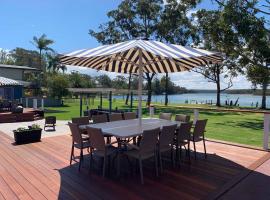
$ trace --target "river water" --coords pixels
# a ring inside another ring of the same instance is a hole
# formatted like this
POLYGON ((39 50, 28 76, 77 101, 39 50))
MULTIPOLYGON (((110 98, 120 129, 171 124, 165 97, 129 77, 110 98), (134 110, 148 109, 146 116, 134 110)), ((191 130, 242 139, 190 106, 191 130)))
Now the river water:
MULTIPOLYGON (((216 94, 214 93, 188 93, 186 94, 182 94, 170 95, 168 97, 169 101, 169 105, 170 103, 183 104, 188 102, 190 104, 203 104, 212 102, 214 105, 216 101, 216 94)), ((250 107, 256 107, 256 103, 259 107, 261 104, 261 96, 254 95, 248 94, 230 94, 222 93, 221 96, 221 104, 224 105, 226 100, 228 102, 232 101, 233 103, 239 98, 238 102, 239 106, 250 107)), ((164 95, 153 95, 152 98, 152 102, 155 103, 164 103, 164 99, 165 99, 164 95)), ((267 107, 270 107, 270 98, 267 97, 267 107)), ((125 98, 122 96, 114 96, 114 98, 125 98)), ((147 97, 145 94, 143 97, 144 101, 145 99, 146 101, 147 97)), ((135 100, 138 97, 134 96, 135 100)))

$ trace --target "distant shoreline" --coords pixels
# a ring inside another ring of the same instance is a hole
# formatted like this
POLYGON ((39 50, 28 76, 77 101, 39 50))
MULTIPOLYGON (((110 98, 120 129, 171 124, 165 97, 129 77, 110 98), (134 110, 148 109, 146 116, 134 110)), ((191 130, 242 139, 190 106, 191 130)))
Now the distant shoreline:
MULTIPOLYGON (((260 89, 255 89, 257 90, 251 89, 233 89, 231 90, 227 90, 222 92, 222 94, 245 94, 257 96, 261 96, 262 92, 262 90, 260 89)), ((194 89, 190 90, 187 90, 186 93, 216 93, 216 90, 207 90, 194 89)), ((266 95, 269 96, 270 96, 270 90, 267 90, 266 95)))

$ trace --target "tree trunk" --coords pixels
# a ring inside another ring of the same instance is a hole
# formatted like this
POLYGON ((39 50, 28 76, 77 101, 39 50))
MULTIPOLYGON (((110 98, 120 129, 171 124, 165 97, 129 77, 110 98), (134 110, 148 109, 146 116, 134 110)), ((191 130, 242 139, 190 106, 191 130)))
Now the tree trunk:
POLYGON ((42 70, 43 72, 42 65, 42 51, 43 50, 39 49, 40 61, 40 70, 42 70))
POLYGON ((147 102, 148 107, 151 103, 152 91, 152 80, 154 76, 154 74, 151 74, 151 75, 148 73, 146 73, 147 85, 148 94, 147 101, 147 102))
POLYGON ((152 82, 149 78, 147 81, 148 96, 147 101, 147 102, 148 107, 151 103, 152 91, 152 82))
POLYGON ((220 72, 219 67, 217 67, 216 72, 216 81, 217 93, 216 106, 220 107, 221 106, 220 99, 221 90, 220 87, 220 72))
POLYGON ((168 73, 166 73, 166 77, 165 88, 165 106, 169 105, 168 104, 168 73))
MULTIPOLYGON (((131 83, 131 73, 129 74, 128 85, 128 90, 129 92, 130 91, 131 83)), ((126 97, 125 105, 128 105, 129 97, 130 93, 128 92, 126 97)))
POLYGON ((262 86, 262 98, 261 109, 266 109, 266 93, 268 84, 266 81, 262 86))

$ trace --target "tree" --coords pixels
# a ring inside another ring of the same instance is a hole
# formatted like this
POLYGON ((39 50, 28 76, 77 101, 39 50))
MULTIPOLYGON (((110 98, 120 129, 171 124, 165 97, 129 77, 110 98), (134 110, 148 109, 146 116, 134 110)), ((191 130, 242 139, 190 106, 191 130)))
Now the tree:
POLYGON ((112 81, 108 75, 104 74, 99 76, 96 78, 96 79, 99 85, 100 86, 106 88, 111 88, 112 86, 112 81))
MULTIPOLYGON (((130 92, 131 86, 131 81, 132 73, 129 74, 128 83, 128 92, 129 90, 130 92)), ((126 98, 125 105, 128 105, 129 97, 130 94, 129 93, 129 91, 127 95, 126 98)))
POLYGON ((145 78, 147 81, 146 87, 147 91, 147 105, 149 106, 151 104, 152 94, 152 81, 155 75, 154 73, 145 73, 145 78))
MULTIPOLYGON (((196 28, 192 22, 191 18, 188 16, 188 12, 195 8, 198 3, 202 1, 198 0, 167 0, 163 11, 161 15, 161 19, 157 26, 157 32, 156 36, 157 40, 162 41, 168 43, 179 44, 184 46, 189 44, 192 42, 197 43, 198 38, 196 34, 196 28)), ((168 103, 168 87, 166 87, 164 92, 165 96, 165 105, 169 104, 168 103)), ((168 83, 168 74, 166 72, 167 82, 164 83, 168 83)))
POLYGON ((224 21, 223 15, 225 11, 215 10, 217 11, 210 11, 204 10, 199 10, 196 14, 197 19, 198 17, 197 23, 198 35, 203 43, 199 44, 204 48, 213 51, 221 52, 225 55, 225 60, 223 63, 215 64, 209 64, 205 66, 199 67, 192 71, 202 74, 210 82, 216 84, 217 97, 216 98, 216 106, 221 106, 220 97, 221 92, 227 90, 233 86, 232 82, 232 78, 236 76, 238 71, 242 72, 240 66, 236 64, 237 54, 234 54, 233 47, 238 43, 238 39, 235 35, 233 31, 224 21), (222 77, 228 79, 226 88, 221 88, 221 79, 222 77))
MULTIPOLYGON (((115 43, 138 38, 149 39, 156 39, 163 41, 184 44, 188 43, 196 35, 190 28, 192 24, 187 16, 187 12, 194 8, 200 0, 166 0, 166 2, 162 0, 124 0, 119 5, 117 9, 108 12, 109 21, 106 23, 99 26, 99 31, 90 30, 89 34, 94 37, 103 44, 108 44, 115 43)), ((151 104, 152 86, 151 82, 154 75, 146 73, 144 77, 146 78, 148 91, 148 104, 151 104)))
POLYGON ((112 87, 118 89, 127 89, 127 80, 124 76, 120 75, 117 75, 112 81, 112 87))
MULTIPOLYGON (((90 35, 94 37, 103 44, 110 44, 124 41, 138 38, 142 38, 151 39, 155 38, 157 24, 160 19, 160 17, 163 5, 163 0, 123 0, 119 5, 117 9, 108 12, 107 14, 109 18, 108 22, 99 26, 99 30, 98 32, 91 30, 89 32, 90 35)), ((151 89, 151 79, 152 75, 146 74, 145 75, 148 85, 148 89, 151 89)), ((148 98, 147 102, 150 103, 151 99, 152 91, 150 90, 148 93, 148 98)))
MULTIPOLYGON (((261 108, 264 109, 266 108, 266 91, 269 84, 269 72, 268 74, 270 59, 269 57, 270 53, 270 35, 269 26, 267 26, 267 22, 264 16, 258 14, 263 13, 257 9, 260 1, 252 0, 247 0, 243 1, 239 0, 225 0, 223 1, 217 1, 223 9, 225 11, 223 15, 224 21, 228 27, 231 27, 237 37, 239 42, 238 45, 234 45, 233 51, 241 56, 239 58, 239 63, 247 68, 247 75, 249 80, 255 85, 260 85, 263 91, 262 94, 262 99, 261 108)), ((270 4, 268 0, 263 2, 270 4)))
POLYGON ((42 65, 42 51, 46 51, 45 52, 49 51, 53 51, 53 49, 49 47, 50 45, 54 43, 54 41, 50 39, 49 40, 45 34, 42 34, 39 38, 35 36, 34 35, 32 43, 39 51, 40 63, 39 63, 40 65, 39 66, 41 70, 43 70, 42 67, 43 66, 45 65, 42 65))
POLYGON ((67 67, 60 62, 60 60, 59 56, 55 53, 54 52, 52 53, 48 53, 46 54, 47 66, 48 71, 56 73, 55 72, 61 71, 60 70, 64 73, 67 69, 67 67))
POLYGON ((67 78, 66 75, 56 73, 48 78, 48 92, 49 96, 56 98, 57 98, 61 99, 63 96, 67 96, 69 93, 67 88, 69 87, 69 83, 67 78))
POLYGON ((0 49, 0 63, 3 64, 12 65, 14 64, 14 60, 11 55, 9 51, 6 51, 2 49, 0 49))
POLYGON ((95 88, 96 86, 95 81, 91 76, 84 74, 80 74, 76 71, 71 72, 68 77, 69 81, 70 84, 69 84, 71 88, 95 88))
MULTIPOLYGON (((10 55, 14 61, 15 66, 16 65, 23 66, 27 66, 37 68, 39 68, 40 59, 39 54, 37 51, 28 50, 21 48, 17 48, 13 50, 12 50, 10 54, 10 55)), ((45 60, 43 59, 42 58, 42 63, 45 64, 45 60)))

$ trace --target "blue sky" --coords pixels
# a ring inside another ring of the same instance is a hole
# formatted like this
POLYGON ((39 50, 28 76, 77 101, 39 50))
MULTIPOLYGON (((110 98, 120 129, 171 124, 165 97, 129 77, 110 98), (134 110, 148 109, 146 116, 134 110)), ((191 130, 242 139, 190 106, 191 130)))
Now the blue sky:
MULTIPOLYGON (((110 10, 114 9, 122 1, 118 0, 0 0, 0 48, 11 50, 17 47, 20 47, 28 49, 36 49, 30 42, 34 36, 39 36, 44 33, 50 38, 56 42, 52 47, 60 53, 70 52, 71 51, 84 48, 91 48, 99 45, 94 38, 91 38, 88 34, 88 29, 97 29, 99 25, 107 21, 106 13, 110 10)), ((210 84, 202 77, 197 74, 189 73, 178 73, 171 76, 172 79, 175 83, 188 88, 197 88, 204 89, 206 84, 210 88, 214 88, 214 85, 210 84)), ((244 77, 240 77, 240 81, 236 82, 235 88, 249 88, 250 84, 246 81, 244 77)), ((203 0, 203 3, 198 7, 209 9, 216 7, 211 0, 203 0)), ((86 73, 92 75, 97 73, 92 70, 85 69, 79 69, 80 72, 86 73)), ((68 70, 77 69, 73 67, 68 70)), ((115 76, 114 74, 110 74, 111 76, 115 76)))

